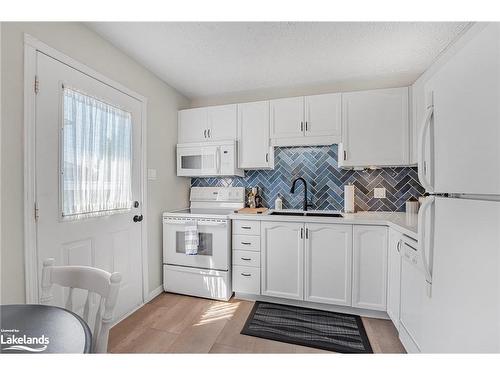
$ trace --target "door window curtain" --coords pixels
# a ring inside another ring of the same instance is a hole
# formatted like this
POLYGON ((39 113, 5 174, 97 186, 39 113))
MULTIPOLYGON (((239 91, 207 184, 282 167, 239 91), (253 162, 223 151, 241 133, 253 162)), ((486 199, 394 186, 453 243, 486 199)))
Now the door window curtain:
POLYGON ((132 122, 131 113, 73 89, 63 87, 63 105, 62 168, 62 217, 74 219, 111 214, 130 209, 132 202, 132 122))

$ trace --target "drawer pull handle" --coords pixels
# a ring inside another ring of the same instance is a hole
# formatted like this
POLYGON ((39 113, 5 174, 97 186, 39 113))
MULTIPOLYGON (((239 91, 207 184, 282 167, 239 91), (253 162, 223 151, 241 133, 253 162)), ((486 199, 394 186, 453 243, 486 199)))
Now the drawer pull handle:
POLYGON ((242 260, 249 261, 252 259, 250 258, 245 258, 241 257, 242 260))
POLYGON ((248 229, 248 230, 252 228, 249 226, 242 226, 242 229, 248 229))
POLYGON ((242 245, 251 245, 251 243, 249 242, 241 242, 242 245))
POLYGON ((251 276, 251 274, 245 273, 241 273, 242 276, 249 277, 251 276))

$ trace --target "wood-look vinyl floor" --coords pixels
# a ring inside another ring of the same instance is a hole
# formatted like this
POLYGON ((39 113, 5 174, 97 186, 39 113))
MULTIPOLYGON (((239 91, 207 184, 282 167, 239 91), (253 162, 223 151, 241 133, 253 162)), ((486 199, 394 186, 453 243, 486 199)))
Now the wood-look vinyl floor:
MULTIPOLYGON (((253 302, 235 299, 223 302, 167 293, 163 293, 112 328, 109 338, 108 351, 112 353, 305 353, 334 353, 322 350, 242 335, 240 332, 253 306, 253 302)), ((404 353, 404 349, 398 338, 396 329, 390 320, 363 318, 363 322, 374 353, 404 353)))

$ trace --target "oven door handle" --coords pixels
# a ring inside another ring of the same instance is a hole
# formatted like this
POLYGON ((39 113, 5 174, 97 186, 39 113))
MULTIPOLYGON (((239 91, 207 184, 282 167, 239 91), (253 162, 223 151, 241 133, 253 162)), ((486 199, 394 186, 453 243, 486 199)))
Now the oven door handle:
POLYGON ((200 220, 166 220, 165 223, 168 224, 182 225, 195 224, 195 223, 199 226, 223 227, 227 226, 227 222, 215 222, 200 220))
POLYGON ((227 226, 227 223, 225 222, 212 222, 206 221, 208 222, 202 221, 198 221, 198 226, 208 226, 223 227, 227 226))
POLYGON ((183 225, 196 223, 198 221, 194 220, 165 220, 164 223, 167 224, 183 225))

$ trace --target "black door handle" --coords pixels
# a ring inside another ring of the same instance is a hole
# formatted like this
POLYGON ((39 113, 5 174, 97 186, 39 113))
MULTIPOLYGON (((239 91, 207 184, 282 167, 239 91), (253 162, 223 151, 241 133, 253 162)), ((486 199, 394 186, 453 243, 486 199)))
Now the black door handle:
POLYGON ((137 223, 137 222, 141 222, 143 219, 143 215, 136 215, 133 217, 133 221, 137 223))

